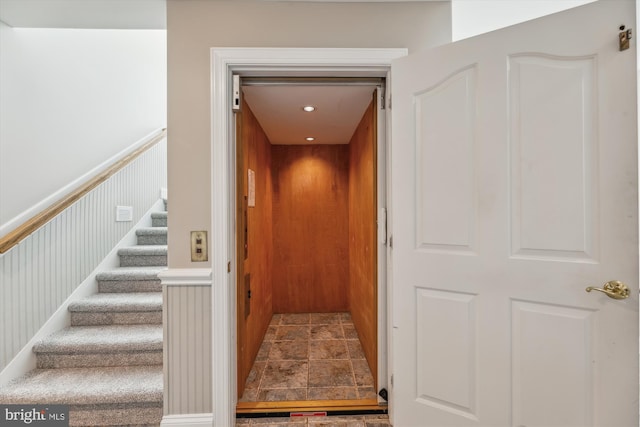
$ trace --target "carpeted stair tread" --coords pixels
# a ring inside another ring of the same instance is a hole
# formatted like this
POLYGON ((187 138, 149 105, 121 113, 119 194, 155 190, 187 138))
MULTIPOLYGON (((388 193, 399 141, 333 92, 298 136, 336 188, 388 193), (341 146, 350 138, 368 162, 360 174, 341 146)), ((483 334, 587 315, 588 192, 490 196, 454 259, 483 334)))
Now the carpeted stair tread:
POLYGON ((136 230, 137 242, 138 245, 167 245, 167 227, 146 227, 144 228, 140 228, 136 230))
POLYGON ((68 308, 72 326, 47 336, 32 346, 38 368, 0 388, 0 404, 69 404, 71 425, 97 426, 116 425, 159 425, 162 418, 163 396, 163 366, 162 286, 158 274, 167 269, 167 212, 158 212, 151 215, 153 226, 136 229, 137 246, 119 249, 120 266, 97 274, 98 293, 71 303, 68 308))
POLYGON ((34 345, 33 351, 37 353, 49 353, 72 354, 108 352, 125 352, 162 350, 162 344, 163 336, 162 325, 116 325, 112 326, 82 326, 70 327, 55 333, 45 338, 34 345))
POLYGON ((151 214, 152 224, 154 227, 157 226, 167 226, 167 212, 157 212, 151 214))
POLYGON ((143 228, 138 228, 136 231, 136 235, 140 236, 141 235, 165 235, 169 232, 167 227, 141 227, 143 228))
POLYGON ((100 293, 92 295, 69 305, 69 312, 137 312, 158 311, 162 311, 162 294, 158 292, 142 292, 138 293, 100 293))
POLYGON ((152 244, 154 245, 139 245, 120 249, 118 253, 120 260, 120 266, 124 267, 133 266, 167 266, 167 245, 152 244))
POLYGON ((118 251, 118 255, 123 256, 142 256, 146 255, 155 256, 166 256, 167 252, 167 245, 137 245, 139 246, 134 246, 123 248, 118 251))
POLYGON ((96 275, 96 280, 101 281, 112 281, 135 280, 158 280, 158 274, 166 269, 166 267, 156 266, 147 266, 149 267, 141 266, 137 267, 133 266, 131 267, 121 267, 111 270, 101 272, 96 275))
POLYGON ((128 404, 150 402, 161 403, 163 396, 163 379, 162 366, 136 366, 128 367, 84 368, 60 369, 37 369, 14 381, 0 390, 0 401, 4 404, 35 403, 81 405, 105 405, 121 403, 128 404))
POLYGON ((162 292, 162 286, 158 274, 166 269, 166 267, 160 266, 149 266, 147 267, 134 266, 130 267, 122 267, 112 270, 100 272, 96 276, 99 292, 104 293, 126 293, 149 292, 162 292))

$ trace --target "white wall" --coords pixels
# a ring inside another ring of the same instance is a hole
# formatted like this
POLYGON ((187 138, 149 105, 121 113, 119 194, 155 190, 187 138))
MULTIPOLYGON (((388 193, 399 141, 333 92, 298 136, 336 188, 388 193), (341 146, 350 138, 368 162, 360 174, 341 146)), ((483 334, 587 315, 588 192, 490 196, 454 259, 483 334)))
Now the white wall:
POLYGON ((452 0, 452 40, 455 41, 491 31, 575 7, 595 1, 596 0, 452 0))
POLYGON ((78 184, 78 179, 166 123, 166 30, 88 30, 11 28, 0 21, 0 236, 5 234, 78 184))
POLYGON ((0 19, 12 27, 30 28, 82 28, 105 29, 166 29, 166 0, 0 0, 0 19))

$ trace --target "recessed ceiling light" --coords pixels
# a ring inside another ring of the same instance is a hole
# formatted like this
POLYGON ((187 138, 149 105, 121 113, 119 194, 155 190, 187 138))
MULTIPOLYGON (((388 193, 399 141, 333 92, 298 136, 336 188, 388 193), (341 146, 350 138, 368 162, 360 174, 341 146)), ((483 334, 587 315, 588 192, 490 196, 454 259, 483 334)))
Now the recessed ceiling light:
POLYGON ((305 137, 306 141, 313 141, 316 139, 313 137, 306 137, 306 139, 305 137))
POLYGON ((311 112, 315 111, 316 107, 315 107, 311 105, 306 105, 308 106, 304 106, 303 109, 306 112, 311 112))

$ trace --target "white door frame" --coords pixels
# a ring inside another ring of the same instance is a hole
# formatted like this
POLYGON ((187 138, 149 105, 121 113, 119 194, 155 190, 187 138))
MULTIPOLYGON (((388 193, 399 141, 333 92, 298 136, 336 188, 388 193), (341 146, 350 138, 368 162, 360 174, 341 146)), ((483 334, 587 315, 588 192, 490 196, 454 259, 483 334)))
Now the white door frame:
MULTIPOLYGON (((407 49, 401 49, 247 48, 211 48, 211 125, 212 211, 211 238, 216 244, 212 245, 212 365, 213 405, 212 409, 215 426, 229 426, 235 424, 236 364, 236 344, 235 241, 235 161, 233 115, 231 109, 232 73, 236 72, 246 76, 313 76, 336 77, 387 77, 393 59, 407 55, 407 49)), ((390 354, 389 339, 386 354, 390 354)), ((387 295, 379 292, 378 299, 387 295)), ((386 319, 390 319, 387 305, 386 319)))

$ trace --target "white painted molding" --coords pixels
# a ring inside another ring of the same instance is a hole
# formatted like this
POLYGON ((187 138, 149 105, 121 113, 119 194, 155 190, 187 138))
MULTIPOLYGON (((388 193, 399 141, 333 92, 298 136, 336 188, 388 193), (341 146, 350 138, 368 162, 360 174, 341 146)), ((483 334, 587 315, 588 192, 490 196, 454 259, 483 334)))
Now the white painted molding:
POLYGON ((0 373, 0 386, 5 385, 12 380, 36 368, 36 356, 32 349, 37 342, 53 333, 70 326, 70 315, 67 307, 74 302, 98 292, 98 284, 96 280, 96 274, 119 267, 119 259, 118 250, 125 247, 136 245, 137 238, 136 233, 137 228, 152 226, 151 213, 164 209, 163 201, 159 199, 142 217, 116 245, 103 260, 71 294, 58 308, 22 349, 7 365, 0 373))
POLYGON ((214 423, 213 413, 202 413, 200 414, 187 414, 167 415, 163 416, 160 426, 163 427, 179 427, 183 426, 198 427, 213 427, 214 423))
POLYGON ((0 226, 0 236, 4 236, 26 221, 72 192, 89 181, 112 165, 118 160, 129 154, 160 134, 164 129, 157 129, 113 156, 103 162, 89 171, 34 205, 29 208, 0 226))
MULTIPOLYGON (((213 76, 212 87, 214 95, 217 88, 223 89, 229 84, 226 80, 228 72, 235 71, 240 72, 246 76, 258 74, 262 76, 303 76, 326 77, 386 77, 392 60, 407 55, 409 51, 405 48, 365 48, 361 49, 353 48, 250 48, 211 48, 212 72, 213 76)), ((215 99, 211 100, 215 104, 215 99)))
POLYGON ((212 218, 211 235, 217 236, 219 243, 212 257, 212 282, 217 283, 212 288, 212 350, 213 412, 219 425, 224 426, 235 425, 236 364, 235 337, 235 266, 233 217, 235 213, 235 191, 231 191, 235 186, 234 161, 231 157, 234 134, 230 97, 232 72, 246 76, 257 75, 286 77, 290 76, 343 77, 386 77, 391 67, 391 60, 408 55, 406 49, 282 48, 211 48, 211 169, 212 173, 211 206, 212 218), (228 262, 232 267, 232 272, 227 271, 228 262))
POLYGON ((212 272, 210 268, 199 268, 189 269, 183 268, 181 269, 171 269, 165 270, 158 274, 162 284, 162 286, 212 286, 212 272))

